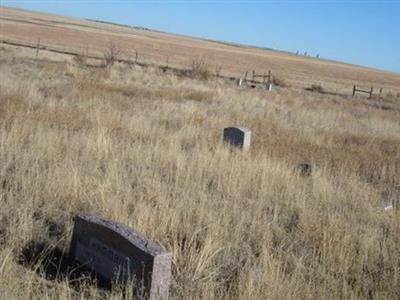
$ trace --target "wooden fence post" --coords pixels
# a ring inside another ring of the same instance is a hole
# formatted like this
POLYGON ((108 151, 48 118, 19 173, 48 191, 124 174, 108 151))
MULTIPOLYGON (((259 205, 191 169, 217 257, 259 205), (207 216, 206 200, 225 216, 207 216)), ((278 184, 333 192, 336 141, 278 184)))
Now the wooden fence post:
POLYGON ((356 89, 356 85, 353 85, 353 98, 355 95, 356 89))
POLYGON ((220 77, 221 72, 222 68, 223 67, 217 66, 216 69, 216 77, 220 77))
POLYGON ((255 70, 253 70, 252 73, 252 79, 254 82, 255 78, 255 70))
POLYGON ((245 83, 247 80, 248 71, 246 71, 244 78, 245 83))
POLYGON ((371 99, 373 94, 373 86, 371 86, 371 89, 369 95, 369 99, 371 99))
POLYGON ((36 57, 38 57, 40 46, 40 37, 39 37, 37 42, 36 53, 36 57))

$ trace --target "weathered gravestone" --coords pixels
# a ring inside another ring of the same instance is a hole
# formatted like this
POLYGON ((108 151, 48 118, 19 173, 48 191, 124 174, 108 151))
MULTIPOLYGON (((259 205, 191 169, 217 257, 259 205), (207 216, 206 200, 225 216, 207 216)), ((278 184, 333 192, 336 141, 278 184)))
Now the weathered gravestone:
POLYGON ((272 82, 269 81, 267 82, 265 87, 267 91, 272 91, 272 82))
POLYGON ((307 162, 304 162, 297 164, 295 168, 295 172, 299 175, 304 177, 311 176, 311 175, 313 171, 313 166, 311 163, 307 162))
POLYGON ((76 215, 74 226, 73 234, 70 251, 70 257, 71 261, 77 261, 93 270, 102 278, 110 282, 117 282, 124 285, 129 283, 128 280, 133 280, 134 286, 134 294, 139 295, 144 295, 148 299, 167 299, 170 282, 171 272, 171 261, 172 257, 171 253, 166 252, 159 246, 125 225, 99 218, 93 215, 84 214, 76 215))
POLYGON ((251 133, 249 129, 241 127, 226 127, 228 128, 224 128, 224 132, 223 137, 224 141, 227 142, 233 146, 240 148, 243 151, 248 151, 250 147, 251 133))

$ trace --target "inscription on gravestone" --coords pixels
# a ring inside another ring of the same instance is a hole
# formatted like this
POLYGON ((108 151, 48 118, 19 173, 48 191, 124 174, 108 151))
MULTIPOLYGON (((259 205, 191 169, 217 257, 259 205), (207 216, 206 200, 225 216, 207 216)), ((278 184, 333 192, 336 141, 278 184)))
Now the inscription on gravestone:
POLYGON ((171 261, 172 257, 171 253, 166 252, 159 246, 132 229, 122 224, 99 218, 93 215, 83 214, 75 216, 75 220, 70 252, 70 259, 75 260, 91 269, 106 280, 111 282, 116 281, 123 284, 127 284, 129 279, 135 281, 134 292, 136 295, 144 293, 147 299, 167 299, 171 274, 171 261))
POLYGON ((243 127, 226 127, 228 128, 224 128, 224 134, 223 138, 225 142, 227 142, 233 146, 240 148, 243 151, 248 151, 250 147, 251 133, 252 132, 248 129, 243 127))

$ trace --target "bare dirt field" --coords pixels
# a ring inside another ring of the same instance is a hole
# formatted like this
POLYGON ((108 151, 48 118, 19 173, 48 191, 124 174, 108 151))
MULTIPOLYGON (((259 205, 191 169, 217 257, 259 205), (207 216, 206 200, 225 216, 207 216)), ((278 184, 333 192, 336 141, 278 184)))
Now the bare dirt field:
POLYGON ((101 65, 84 57, 67 55, 42 50, 36 57, 36 49, 0 44, 0 294, 2 299, 107 299, 136 298, 116 285, 105 290, 89 277, 75 274, 66 263, 75 215, 80 212, 89 212, 131 226, 173 253, 170 299, 400 299, 400 208, 395 208, 400 202, 400 106, 399 75, 391 73, 257 49, 244 48, 154 32, 1 8, 0 33, 2 38, 34 43, 38 34, 43 42, 87 48, 102 55, 110 38, 125 51, 136 49, 162 66, 168 54, 173 64, 188 66, 199 55, 207 55, 209 71, 182 73, 154 66, 120 63, 101 65), (291 86, 276 86, 269 92, 262 87, 238 88, 231 80, 213 75, 215 65, 220 65, 231 74, 240 74, 247 69, 270 68, 291 86), (222 143, 222 128, 233 125, 248 127, 252 132, 251 149, 246 155, 222 143), (352 84, 357 82, 367 87, 374 82, 384 87, 384 94, 370 98, 363 96, 351 97, 352 84), (312 166, 311 174, 302 175, 297 168, 303 162, 312 166), (312 84, 320 84, 332 93, 318 89, 304 90, 312 84))

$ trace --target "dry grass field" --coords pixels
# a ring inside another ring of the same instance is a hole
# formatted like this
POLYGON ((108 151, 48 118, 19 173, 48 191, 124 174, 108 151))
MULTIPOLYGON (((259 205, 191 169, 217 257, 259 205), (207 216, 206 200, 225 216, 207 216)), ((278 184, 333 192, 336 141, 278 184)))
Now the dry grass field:
POLYGON ((209 41, 148 30, 142 30, 109 24, 21 10, 4 7, 0 7, 0 40, 9 40, 24 43, 36 44, 39 37, 41 44, 81 52, 87 51, 93 55, 102 55, 110 42, 115 43, 125 59, 133 59, 137 51, 140 61, 164 64, 168 60, 170 65, 180 67, 186 67, 191 64, 193 60, 204 58, 212 71, 220 67, 222 74, 229 76, 243 76, 246 71, 256 70, 261 73, 270 70, 279 77, 283 77, 293 86, 304 88, 313 84, 324 84, 324 87, 334 92, 351 93, 353 84, 362 85, 368 88, 372 85, 378 88, 382 87, 386 90, 396 89, 400 92, 400 75, 393 73, 376 70, 281 52, 209 41))
MULTIPOLYGON (((400 112, 399 75, 320 61, 283 63, 285 54, 276 54, 279 65, 304 75, 304 82, 341 85, 360 76, 360 82, 366 86, 375 81, 391 90, 380 98, 350 97, 306 91, 293 83, 297 78, 281 76, 293 85, 288 88, 276 88, 270 93, 261 88, 238 89, 228 80, 209 76, 202 80, 151 67, 131 66, 118 63, 108 67, 88 66, 76 59, 44 51, 36 58, 35 50, 8 46, 0 47, 0 299, 121 299, 123 292, 117 285, 110 290, 100 288, 88 277, 74 277, 65 265, 75 213, 90 212, 131 226, 173 253, 171 299, 400 299, 400 209, 384 210, 384 206, 400 199, 400 112), (244 154, 222 143, 222 129, 232 125, 241 125, 252 129, 251 152, 244 154), (314 167, 311 176, 300 176, 294 169, 300 162, 310 162, 314 167), (318 82, 312 81, 313 65, 320 70, 318 82)), ((1 20, 1 36, 20 27, 1 20)), ((261 50, 247 49, 242 59, 246 61, 246 55, 262 56, 261 50)), ((266 63, 275 59, 265 54, 266 63)))

